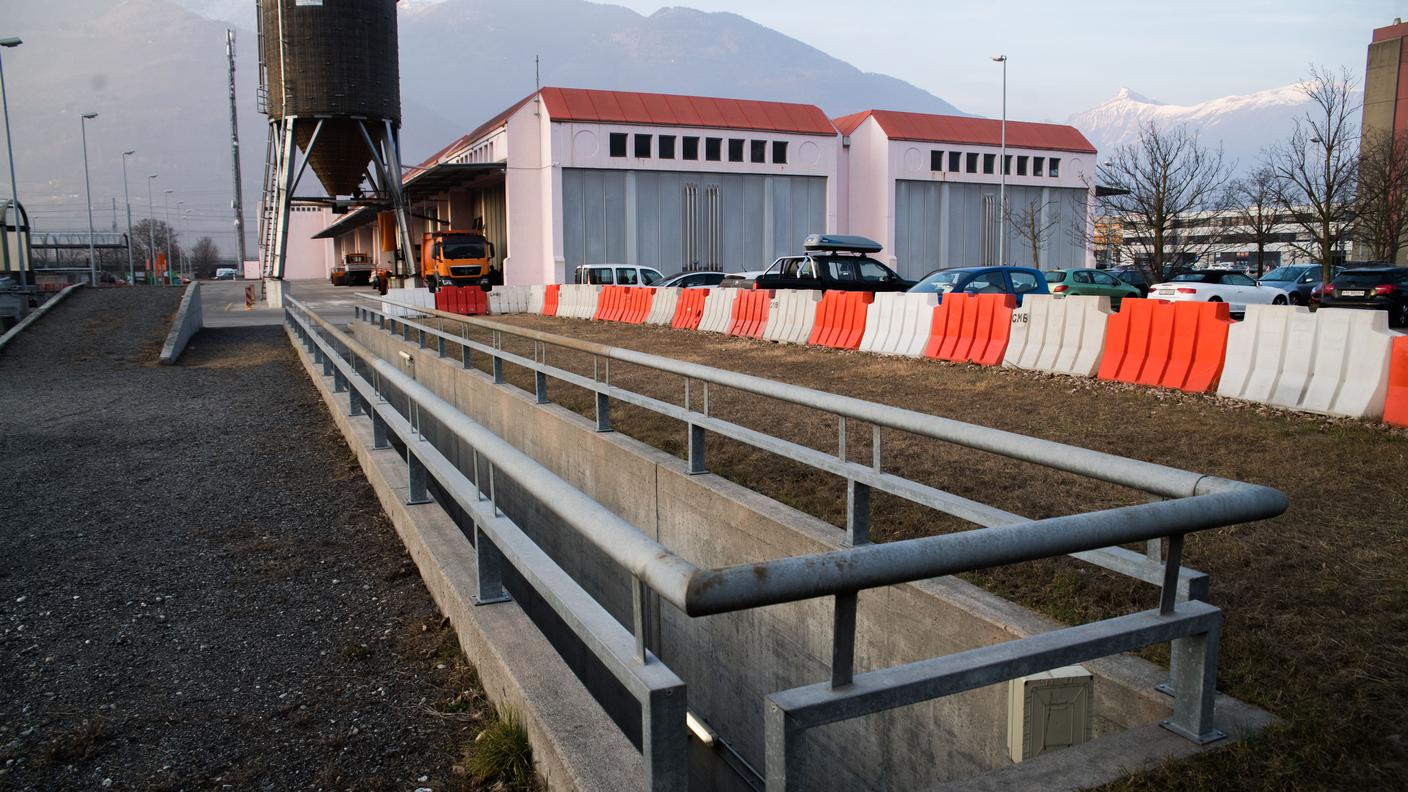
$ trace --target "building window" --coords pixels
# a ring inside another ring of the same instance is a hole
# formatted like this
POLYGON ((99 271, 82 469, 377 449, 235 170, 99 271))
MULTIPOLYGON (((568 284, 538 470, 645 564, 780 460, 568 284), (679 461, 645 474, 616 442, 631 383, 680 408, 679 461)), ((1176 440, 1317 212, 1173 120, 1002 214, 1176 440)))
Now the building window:
POLYGON ((730 139, 728 149, 728 160, 731 162, 742 162, 744 158, 744 145, 745 141, 741 139, 730 139))
POLYGON ((750 143, 750 161, 754 163, 766 163, 767 145, 767 141, 755 140, 750 143))
POLYGON ((977 173, 978 169, 978 153, 967 153, 966 160, 966 167, 965 169, 967 173, 977 173))
POLYGON ((705 159, 708 161, 721 161, 722 138, 705 138, 706 146, 705 159))
POLYGON ((992 154, 983 154, 983 167, 982 172, 985 174, 993 174, 995 169, 996 155, 992 154))
POLYGON ((699 156, 699 138, 694 136, 686 136, 683 140, 682 158, 685 160, 698 160, 699 156))
POLYGON ((961 152, 954 151, 949 153, 948 158, 948 171, 956 173, 961 171, 961 152))
POLYGON ((937 172, 943 170, 943 166, 944 152, 936 150, 931 152, 930 161, 930 170, 937 172))
POLYGON ((1012 171, 1012 155, 1005 155, 1003 159, 1003 171, 1004 175, 1011 175, 1012 171))
POLYGON ((1027 176, 1028 164, 1029 156, 1019 156, 1017 158, 1016 175, 1021 176, 1027 176))
POLYGON ((626 157, 627 135, 624 133, 610 133, 609 146, 609 152, 611 157, 626 157))
POLYGON ((634 153, 636 158, 651 158, 651 153, 652 135, 644 134, 634 134, 634 153))
POLYGON ((1058 178, 1060 174, 1059 172, 1060 166, 1060 158, 1052 157, 1049 160, 1049 176, 1053 178, 1058 178))
POLYGON ((660 135, 658 143, 658 157, 662 159, 675 159, 675 147, 676 137, 673 135, 660 135))
POLYGON ((788 143, 785 141, 774 141, 772 144, 772 162, 775 164, 787 164, 787 151, 788 143))
POLYGON ((1033 175, 1039 177, 1044 175, 1044 169, 1045 157, 1033 157, 1033 175))

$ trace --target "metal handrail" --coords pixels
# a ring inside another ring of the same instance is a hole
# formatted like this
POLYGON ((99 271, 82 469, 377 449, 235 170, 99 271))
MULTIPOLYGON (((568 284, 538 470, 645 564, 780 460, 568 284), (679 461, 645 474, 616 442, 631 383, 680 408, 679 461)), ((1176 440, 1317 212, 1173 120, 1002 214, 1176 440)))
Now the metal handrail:
MULTIPOLYGON (((414 328, 421 348, 433 337, 442 357, 447 343, 459 346, 465 369, 472 350, 490 357, 492 382, 502 384, 505 361, 534 371, 537 401, 546 403, 548 375, 590 389, 596 396, 598 430, 609 429, 609 399, 640 404, 688 423, 691 472, 702 472, 703 433, 708 429, 771 449, 804 448, 715 418, 704 412, 679 407, 547 365, 537 344, 555 345, 634 364, 838 414, 843 419, 852 418, 1123 485, 1173 499, 1032 521, 910 481, 919 502, 947 498, 939 505, 988 526, 958 533, 868 544, 868 487, 892 487, 892 480, 858 475, 872 469, 841 459, 830 469, 848 478, 850 547, 715 569, 697 568, 555 477, 548 505, 570 492, 574 508, 554 509, 566 524, 655 593, 692 617, 827 596, 836 598, 831 681, 822 693, 789 691, 773 695, 770 705, 782 712, 790 699, 825 708, 828 698, 846 699, 859 678, 852 673, 857 591, 1066 554, 1102 553, 1119 544, 1167 538, 1168 554, 1160 563, 1158 610, 1058 631, 1068 638, 1019 639, 1002 652, 1015 653, 1021 662, 996 660, 998 678, 1012 678, 1051 660, 1084 658, 1104 647, 1130 648, 1172 639, 1171 674, 1176 713, 1165 725, 1192 740, 1216 739, 1211 716, 1221 612, 1197 601, 1179 604, 1179 591, 1191 584, 1180 563, 1186 533, 1276 516, 1288 506, 1284 494, 1271 488, 1218 478, 745 375, 378 298, 372 304, 357 307, 356 315, 408 338, 414 328), (493 333, 488 345, 410 319, 409 313, 455 320, 493 333), (535 341, 532 359, 503 350, 505 333, 535 341), (1065 647, 1060 651, 1039 648, 1054 641, 1065 647)), ((466 437, 535 497, 548 494, 533 481, 542 471, 514 461, 523 454, 462 415, 457 409, 357 345, 372 367, 458 436, 466 437)), ((794 777, 772 769, 795 765, 804 719, 768 715, 769 788, 795 788, 794 777)), ((861 676, 878 684, 869 712, 923 700, 947 684, 885 686, 886 669, 861 676)), ((290 298, 290 316, 304 312, 341 342, 346 336, 290 298)), ((932 681, 952 672, 952 664, 940 663, 914 671, 932 681)), ((636 646, 643 646, 640 591, 636 591, 636 646)))

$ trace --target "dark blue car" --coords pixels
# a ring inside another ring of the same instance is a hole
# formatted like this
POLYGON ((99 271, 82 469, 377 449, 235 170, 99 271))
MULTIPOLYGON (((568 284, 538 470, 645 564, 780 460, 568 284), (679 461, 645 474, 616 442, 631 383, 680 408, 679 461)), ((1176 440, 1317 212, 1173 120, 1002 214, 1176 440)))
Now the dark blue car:
POLYGON ((1050 294, 1044 275, 1039 270, 1023 267, 997 266, 992 267, 967 267, 936 270, 923 277, 916 285, 909 289, 909 293, 936 293, 940 295, 940 303, 944 294, 951 292, 978 294, 1014 294, 1019 306, 1025 294, 1050 294))

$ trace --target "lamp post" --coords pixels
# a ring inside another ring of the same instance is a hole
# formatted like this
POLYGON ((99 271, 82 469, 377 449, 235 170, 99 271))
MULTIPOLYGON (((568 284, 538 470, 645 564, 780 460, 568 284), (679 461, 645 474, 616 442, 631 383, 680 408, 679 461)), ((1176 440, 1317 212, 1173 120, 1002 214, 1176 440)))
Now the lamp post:
POLYGON ((169 204, 169 199, 174 190, 169 188, 164 190, 164 222, 166 226, 166 232, 167 274, 169 278, 173 271, 174 265, 171 252, 172 234, 173 228, 170 221, 169 204))
MULTIPOLYGON (((176 221, 182 223, 181 231, 185 236, 184 201, 177 201, 177 208, 176 221)), ((179 275, 185 275, 185 254, 184 250, 177 250, 183 253, 178 270, 179 275)))
POLYGON ((94 232, 91 197, 91 189, 86 142, 86 121, 96 118, 98 114, 94 112, 81 114, 81 129, 84 163, 85 188, 87 200, 88 228, 89 234, 88 240, 89 256, 90 282, 92 286, 97 287, 97 265, 93 238, 94 232))
POLYGON ((152 197, 152 181, 158 178, 158 174, 150 174, 147 182, 149 197, 148 253, 150 257, 148 264, 148 275, 152 277, 152 281, 155 286, 156 253, 155 238, 155 226, 154 203, 152 197))
POLYGON ((133 232, 131 215, 130 192, 128 183, 127 158, 135 153, 134 149, 122 153, 122 160, 124 184, 124 193, 126 216, 128 226, 127 241, 127 251, 129 263, 129 282, 135 286, 135 268, 132 247, 132 238, 133 232))
MULTIPOLYGON (((13 214, 16 234, 16 249, 21 259, 17 264, 20 276, 20 286, 26 286, 26 267, 29 263, 23 247, 19 242, 19 207, 17 197, 17 184, 14 164, 12 140, 9 122, 7 98, 5 88, 3 69, 3 58, 0 56, 0 107, 3 107, 3 111, 11 187, 11 209, 9 214, 13 214)), ((0 48, 13 48, 19 46, 23 41, 17 37, 0 38, 0 48)))
POLYGON ((1002 108, 999 167, 1000 181, 999 212, 999 244, 998 265, 1006 265, 1005 251, 1006 244, 1006 215, 1005 184, 1007 172, 1006 137, 1005 131, 1007 114, 1006 110, 1007 100, 1007 55, 993 56, 992 61, 1002 63, 1002 108))

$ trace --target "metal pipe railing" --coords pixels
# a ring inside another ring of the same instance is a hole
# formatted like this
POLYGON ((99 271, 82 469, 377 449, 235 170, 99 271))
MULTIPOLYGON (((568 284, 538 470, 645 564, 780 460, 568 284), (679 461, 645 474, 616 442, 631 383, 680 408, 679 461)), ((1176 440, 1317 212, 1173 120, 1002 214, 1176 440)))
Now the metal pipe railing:
MULTIPOLYGON (((856 593, 861 590, 1067 554, 1104 564, 1162 586, 1156 618, 1185 625, 1175 630, 1113 619, 1082 626, 1080 636, 1112 634, 1085 647, 1173 641, 1171 672, 1176 712, 1168 727, 1192 739, 1212 739, 1211 705, 1217 646, 1216 609, 1199 603, 1177 604, 1182 597, 1206 595, 1206 576, 1181 568, 1182 539, 1187 533, 1274 516, 1286 509, 1286 496, 1274 489, 1199 474, 746 375, 372 297, 373 302, 356 308, 357 316, 410 342, 414 329, 417 346, 445 357, 447 344, 459 347, 463 367, 470 368, 472 352, 488 356, 493 384, 503 384, 505 362, 533 372, 535 401, 547 403, 550 377, 594 392, 597 430, 610 430, 609 401, 616 398, 686 422, 690 435, 689 472, 703 472, 703 435, 708 430, 785 455, 848 479, 848 547, 715 569, 699 569, 607 510, 298 303, 290 299, 290 317, 302 315, 367 364, 376 377, 405 396, 408 407, 422 411, 484 455, 493 470, 501 471, 637 580, 635 641, 638 656, 645 659, 641 604, 650 590, 692 617, 828 596, 835 597, 831 691, 849 691, 864 677, 868 683, 888 677, 853 674, 856 593), (853 419, 1114 483, 1172 499, 1034 521, 882 471, 877 441, 871 467, 848 461, 844 454, 846 419, 853 419), (708 386, 712 384, 834 413, 842 422, 836 458, 708 415, 708 386), (873 486, 985 526, 964 532, 877 544, 868 543, 869 488, 873 486), (616 360, 686 377, 684 408, 636 393, 547 364, 549 345, 589 353, 600 363, 616 360), (488 345, 414 320, 413 315, 448 319, 490 332, 488 345), (1144 558, 1114 545, 1163 539, 1170 541, 1167 558, 1144 558), (505 351, 503 339, 511 334, 534 342, 531 358, 505 351), (704 410, 690 409, 688 382, 704 383, 704 410)), ((1045 662, 1040 636, 1014 641, 1003 650, 1018 658, 990 672, 1009 679, 1045 662)), ((884 694, 883 700, 908 701, 906 693, 884 694)))

